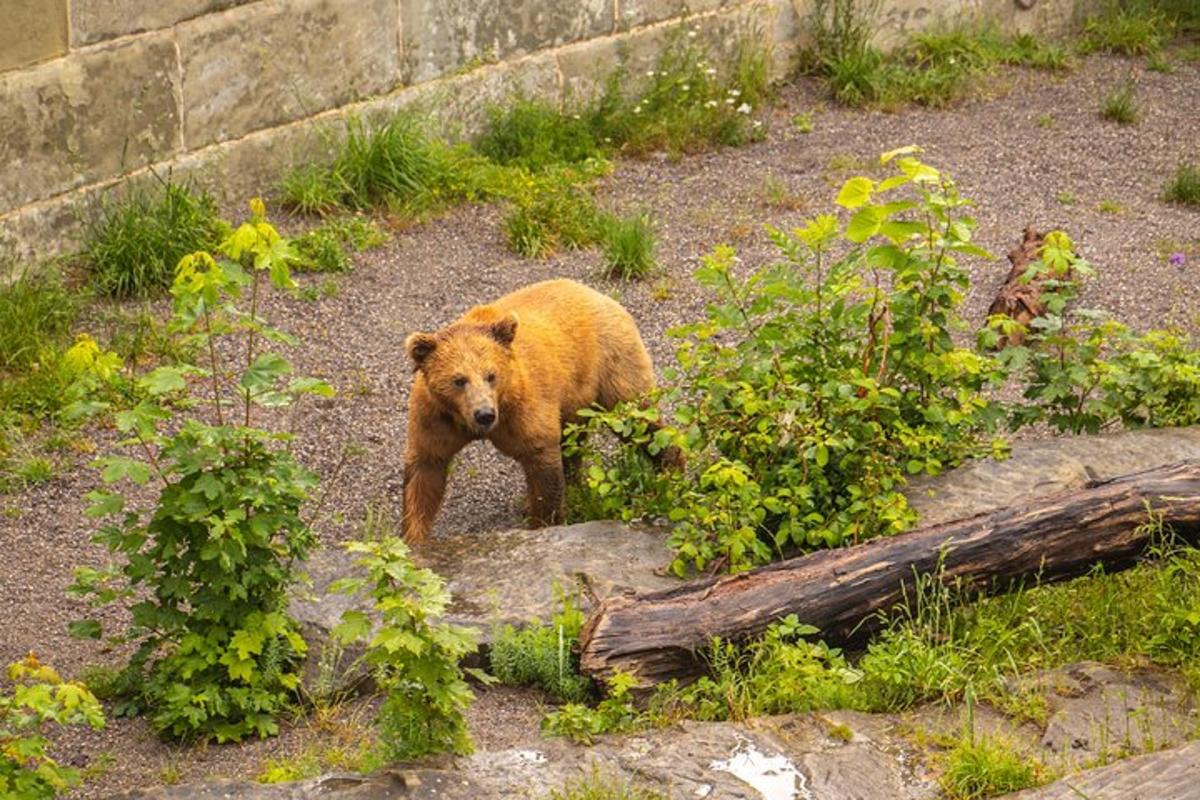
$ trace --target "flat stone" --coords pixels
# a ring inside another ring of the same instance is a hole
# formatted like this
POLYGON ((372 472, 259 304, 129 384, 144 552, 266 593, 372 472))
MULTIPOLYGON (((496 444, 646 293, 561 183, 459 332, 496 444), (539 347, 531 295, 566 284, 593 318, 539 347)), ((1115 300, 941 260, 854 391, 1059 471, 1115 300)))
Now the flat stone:
POLYGON ((400 0, 407 79, 412 83, 420 83, 465 67, 509 58, 614 32, 613 3, 609 0, 581 0, 555 3, 513 2, 506 0, 400 0))
POLYGON ((685 16, 704 13, 745 3, 750 0, 622 0, 619 4, 619 28, 625 31, 643 25, 671 20, 685 16))
POLYGON ((10 0, 4 7, 4 24, 0 26, 0 72, 35 63, 66 54, 68 46, 68 21, 66 0, 10 0))
MULTIPOLYGON (((560 606, 553 589, 556 583, 569 592, 577 592, 584 611, 615 592, 656 590, 677 585, 678 580, 655 573, 670 560, 665 531, 633 528, 615 522, 590 522, 576 525, 434 538, 417 551, 414 560, 445 578, 454 600, 444 621, 477 629, 482 647, 489 645, 493 631, 503 624, 525 625, 536 619, 548 621, 560 606)), ((289 608, 309 646, 301 685, 309 696, 327 697, 366 686, 367 673, 358 660, 363 651, 361 646, 342 648, 330 636, 346 609, 368 610, 365 601, 326 591, 336 579, 360 575, 353 556, 341 550, 331 549, 313 553, 305 567, 313 585, 295 594, 289 608)))
POLYGON ((935 524, 1029 502, 1033 498, 1060 491, 1082 489, 1092 481, 1103 480, 1191 458, 1200 458, 1200 428, 1138 430, 1100 436, 1066 436, 1040 440, 1015 442, 1010 458, 1003 461, 986 460, 972 461, 934 478, 921 477, 911 481, 905 493, 919 517, 919 524, 935 524))
POLYGON ((1115 800, 1200 800, 1200 742, 1192 742, 1179 747, 1121 761, 1062 779, 1045 787, 1004 796, 1006 800, 1115 800))
POLYGON ((51 63, 0 75, 0 97, 4 98, 4 112, 0 116, 0 210, 13 208, 87 184, 112 178, 171 156, 179 150, 179 111, 176 101, 178 71, 174 44, 169 37, 154 35, 112 47, 75 53, 51 63))
POLYGON ((93 43, 118 36, 164 28, 201 15, 248 3, 253 0, 173 0, 166 2, 159 0, 71 0, 71 35, 74 46, 93 43))
POLYGON ((189 150, 241 136, 252 131, 278 125, 385 92, 396 86, 399 74, 398 20, 396 3, 391 0, 366 0, 350 5, 330 0, 296 0, 287 4, 255 3, 224 13, 205 16, 177 27, 184 76, 183 95, 187 111, 184 135, 189 150))
POLYGON ((1055 756, 1054 760, 1076 769, 1184 743, 1193 735, 1198 721, 1190 694, 1178 678, 1153 670, 1120 671, 1098 663, 1082 663, 1024 680, 1023 685, 1040 690, 1047 701, 1049 715, 1040 743, 1042 748, 1055 756))

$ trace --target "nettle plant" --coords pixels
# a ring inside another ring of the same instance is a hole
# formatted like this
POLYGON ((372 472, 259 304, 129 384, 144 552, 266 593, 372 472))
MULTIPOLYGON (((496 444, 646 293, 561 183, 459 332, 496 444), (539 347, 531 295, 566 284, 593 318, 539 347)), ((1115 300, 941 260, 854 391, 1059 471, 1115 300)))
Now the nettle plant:
MULTIPOLYGON (((173 285, 173 329, 194 341, 199 363, 158 367, 136 381, 142 399, 114 419, 139 457, 117 455, 98 460, 104 484, 157 485, 158 499, 150 508, 135 508, 135 492, 106 489, 89 492, 88 517, 113 519, 93 537, 121 561, 105 570, 79 569, 72 590, 97 604, 122 603, 132 615, 128 630, 117 639, 137 645, 121 681, 129 696, 118 712, 147 711, 154 730, 174 738, 237 741, 248 735, 266 736, 277 732, 276 716, 298 684, 297 663, 306 646, 285 610, 287 588, 298 578, 294 563, 304 559, 315 539, 300 513, 318 479, 288 451, 289 436, 253 427, 254 409, 287 406, 303 394, 332 394, 330 386, 312 378, 290 378, 292 366, 267 346, 294 341, 261 318, 258 305, 268 279, 277 288, 291 288, 292 249, 267 221, 262 201, 251 202, 252 217, 223 241, 215 254, 196 252, 180 260, 173 285)), ((74 634, 99 638, 102 626, 92 619, 73 624, 74 634)))
POLYGON ((966 327, 959 310, 969 278, 958 257, 989 255, 971 242, 975 223, 951 179, 920 160, 911 146, 881 156, 898 173, 881 181, 856 176, 844 184, 836 201, 851 213, 846 223, 826 214, 791 232, 770 231, 783 259, 746 275, 738 274, 736 252, 725 245, 706 258, 694 277, 716 294, 702 321, 671 331, 681 342, 660 405, 674 409, 675 425, 654 430, 657 411, 630 407, 589 414, 590 420, 569 432, 571 447, 585 456, 584 491, 589 515, 668 517, 673 523, 674 570, 744 570, 784 552, 842 545, 902 531, 916 519, 901 490, 910 473, 935 474, 967 457, 1000 446, 988 437, 1003 413, 984 393, 1004 377, 996 359, 956 345, 953 335, 966 327), (654 452, 672 444, 684 451, 689 475, 656 475, 637 449, 654 452), (606 450, 585 446, 581 434, 591 434, 615 433, 621 442, 606 450))
POLYGON ((49 755, 50 744, 43 732, 48 725, 86 725, 98 730, 104 726, 103 712, 97 699, 82 684, 64 681, 53 668, 42 663, 32 654, 8 667, 7 676, 12 685, 10 691, 0 692, 0 797, 30 800, 55 797, 58 793, 81 783, 78 770, 58 763, 49 755))

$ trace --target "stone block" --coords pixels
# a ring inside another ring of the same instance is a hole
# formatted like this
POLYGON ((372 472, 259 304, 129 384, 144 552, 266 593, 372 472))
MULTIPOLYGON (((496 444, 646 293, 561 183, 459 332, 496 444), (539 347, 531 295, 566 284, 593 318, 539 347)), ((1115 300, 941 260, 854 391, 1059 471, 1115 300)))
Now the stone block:
POLYGON ((10 0, 3 11, 4 20, 0 27, 0 72, 39 62, 65 54, 68 47, 68 21, 66 0, 10 0))
POLYGON ((397 82, 399 69, 399 25, 395 0, 296 0, 287 4, 274 2, 254 4, 184 23, 177 28, 184 73, 183 95, 186 114, 184 137, 189 150, 302 118, 391 90, 397 82))
POLYGON ((547 53, 509 63, 490 65, 465 73, 411 87, 369 105, 368 116, 392 113, 403 109, 416 110, 432 122, 435 131, 451 140, 460 140, 472 137, 483 129, 490 107, 504 104, 514 96, 539 97, 556 103, 560 99, 558 75, 554 55, 547 53))
POLYGON ((209 13, 248 3, 253 0, 70 0, 71 41, 74 46, 90 44, 118 36, 159 29, 209 13))
POLYGON ((618 26, 622 30, 628 30, 644 25, 668 21, 739 5, 749 0, 620 0, 618 26))
POLYGON ((532 0, 400 0, 407 78, 411 83, 423 82, 473 64, 500 60, 611 33, 614 25, 612 0, 577 0, 573 2, 536 2, 532 0))
POLYGON ((152 36, 109 48, 89 51, 26 70, 0 75, 0 93, 5 109, 0 118, 0 212, 77 187, 104 180, 166 158, 179 150, 179 111, 176 99, 178 72, 175 47, 167 36, 152 36))

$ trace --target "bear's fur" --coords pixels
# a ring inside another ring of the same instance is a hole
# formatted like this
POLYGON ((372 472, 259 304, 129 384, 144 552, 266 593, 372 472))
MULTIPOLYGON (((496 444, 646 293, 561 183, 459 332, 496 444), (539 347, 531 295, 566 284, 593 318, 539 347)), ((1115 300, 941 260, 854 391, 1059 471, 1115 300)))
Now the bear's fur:
POLYGON ((428 534, 442 501, 451 460, 469 441, 485 438, 522 465, 527 481, 529 517, 533 525, 559 524, 563 519, 564 471, 560 444, 563 425, 575 419, 578 410, 597 404, 605 408, 646 394, 654 385, 652 364, 632 317, 615 301, 574 281, 562 279, 536 283, 466 312, 458 321, 436 333, 414 333, 408 337, 405 348, 416 369, 410 401, 405 458, 403 532, 407 540, 418 543, 428 534))

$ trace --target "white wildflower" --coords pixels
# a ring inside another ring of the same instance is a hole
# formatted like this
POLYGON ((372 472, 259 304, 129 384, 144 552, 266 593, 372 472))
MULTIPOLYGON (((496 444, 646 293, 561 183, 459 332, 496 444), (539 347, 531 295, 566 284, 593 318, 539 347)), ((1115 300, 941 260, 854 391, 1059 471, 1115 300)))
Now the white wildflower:
POLYGON ((686 83, 683 83, 681 87, 682 91, 686 92, 690 90, 690 85, 686 83))
POLYGON ((717 73, 717 68, 711 67, 705 70, 706 74, 710 76, 715 76, 717 73))
POLYGON ((732 106, 735 102, 733 98, 726 98, 725 103, 727 105, 732 106))
POLYGON ((649 77, 654 77, 656 73, 653 69, 646 71, 646 76, 649 77))
POLYGON ((715 100, 708 100, 705 105, 710 108, 715 108, 718 106, 718 102, 715 100))
POLYGON ((737 98, 741 93, 741 89, 734 88, 729 90, 728 94, 732 97, 737 98))
POLYGON ((737 109, 738 113, 747 115, 751 113, 752 107, 747 103, 742 103, 737 109))
POLYGON ((694 29, 690 31, 689 30, 688 34, 688 38, 693 39, 697 38, 698 32, 694 29))

